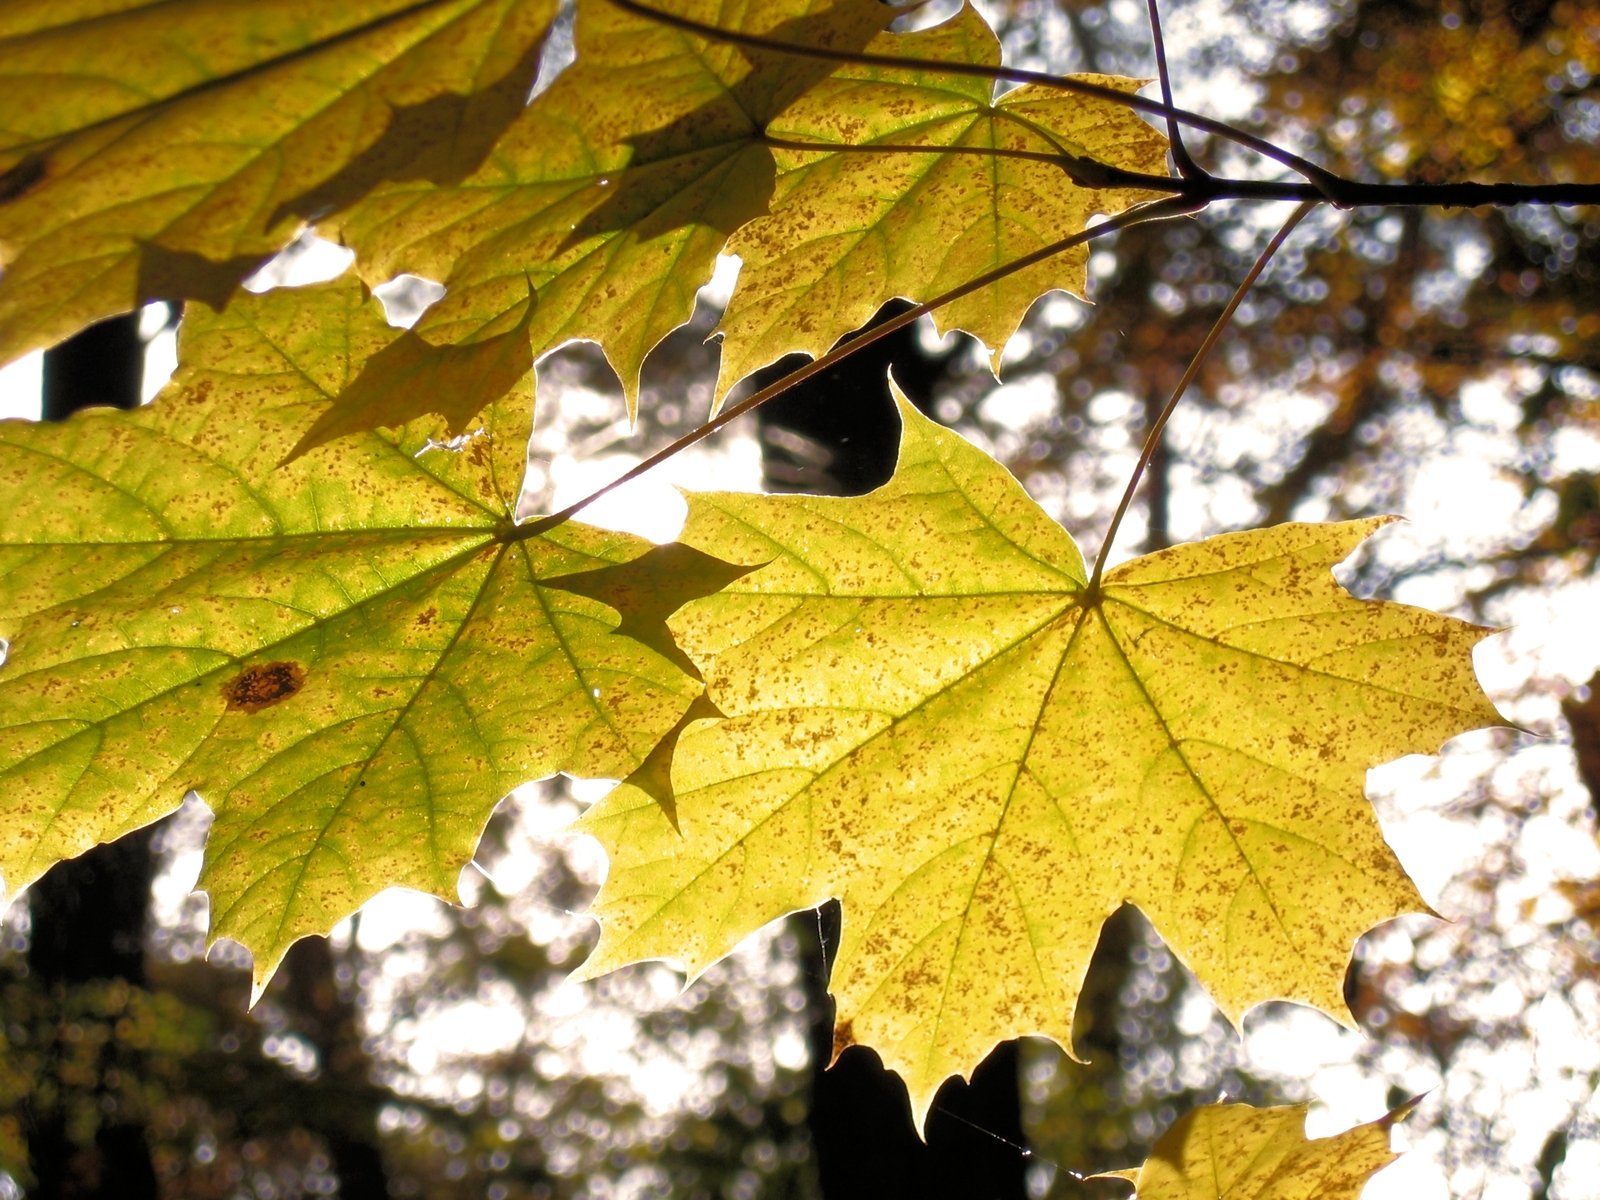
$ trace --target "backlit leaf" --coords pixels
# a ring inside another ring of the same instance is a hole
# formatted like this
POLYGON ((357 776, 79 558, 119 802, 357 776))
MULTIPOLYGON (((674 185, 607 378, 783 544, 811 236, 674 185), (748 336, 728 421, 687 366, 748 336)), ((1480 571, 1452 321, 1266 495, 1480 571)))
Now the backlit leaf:
MULTIPOLYGON (((562 581, 639 560, 646 543, 571 521, 536 537, 513 524, 527 441, 527 392, 498 403, 458 449, 432 443, 429 424, 342 440, 279 470, 276 463, 366 359, 400 336, 355 281, 240 300, 223 317, 192 311, 184 324, 187 366, 152 406, 132 414, 95 410, 58 425, 0 422, 0 633, 10 644, 0 675, 0 786, 6 797, 0 864, 8 888, 21 888, 56 862, 157 819, 194 787, 216 812, 200 886, 211 895, 214 935, 236 938, 255 953, 258 992, 293 939, 326 930, 382 888, 399 884, 450 897, 494 805, 516 784, 561 770, 616 777, 638 765, 701 691, 664 634, 663 609, 623 596, 630 637, 617 634, 621 610, 562 581)), ((670 604, 695 594, 690 563, 670 604)), ((729 578, 712 572, 700 595, 729 578)))
POLYGON ((220 309, 242 279, 294 237, 304 223, 338 211, 387 179, 453 183, 477 167, 496 138, 523 108, 557 0, 253 0, 249 5, 218 0, 52 0, 7 4, 0 20, 0 361, 58 342, 81 326, 156 299, 198 299, 220 309))
MULTIPOLYGON (((576 62, 533 102, 480 169, 455 187, 437 188, 422 180, 393 184, 329 227, 358 250, 362 272, 375 283, 405 271, 442 281, 448 294, 417 323, 415 336, 434 344, 479 342, 525 323, 527 363, 572 339, 598 340, 634 404, 643 357, 669 332, 687 320, 729 234, 767 208, 776 169, 761 136, 764 123, 832 68, 812 60, 711 43, 596 0, 578 5, 576 62)), ((674 6, 691 17, 793 41, 857 48, 881 28, 890 14, 875 0, 792 0, 757 4, 696 1, 674 6)), ((376 392, 339 403, 370 427, 389 423, 386 395, 376 392)), ((477 403, 493 398, 490 389, 479 389, 477 403)))
POLYGON ((1308 1139, 1303 1131, 1309 1104, 1264 1108, 1233 1104, 1205 1106, 1185 1115, 1164 1133, 1141 1168, 1107 1173, 1093 1177, 1122 1179, 1134 1184, 1136 1200, 1356 1200, 1371 1176, 1399 1157, 1390 1151, 1389 1129, 1411 1111, 1410 1103, 1374 1121, 1329 1137, 1308 1139))
POLYGON ((766 921, 837 897, 844 928, 830 988, 838 1000, 837 1049, 865 1043, 905 1077, 919 1124, 945 1078, 969 1073, 1000 1039, 1040 1033, 1068 1046, 1078 992, 1104 918, 1125 902, 1137 905, 1235 1023, 1258 1001, 1293 998, 1348 1021, 1340 990, 1354 939, 1377 922, 1426 907, 1384 842, 1363 792, 1365 769, 1498 719, 1475 680, 1470 652, 1485 630, 1414 608, 1351 598, 1329 572, 1384 521, 1279 526, 1175 547, 1114 568, 1093 596, 1078 549, 994 460, 901 404, 906 425, 899 467, 890 484, 862 499, 693 495, 685 543, 752 571, 719 594, 687 605, 669 622, 723 717, 689 724, 672 753, 672 818, 644 788, 622 785, 580 822, 608 851, 612 869, 595 905, 603 935, 584 975, 643 959, 668 959, 696 975, 766 921))
MULTIPOLYGON (((1128 108, 1031 84, 995 97, 991 80, 899 68, 848 66, 820 82, 770 124, 768 133, 791 142, 887 149, 819 152, 780 149, 772 212, 737 232, 728 249, 742 259, 741 277, 720 328, 725 337, 718 394, 758 367, 794 350, 819 356, 895 296, 924 301, 1083 229, 1091 215, 1117 213, 1152 195, 1133 189, 1077 187, 1064 163, 998 156, 993 151, 1019 151, 1081 159, 1148 174, 1166 174, 1166 140, 1128 108)), ((1051 288, 1084 293, 1087 248, 1081 246, 1032 266, 936 312, 937 329, 965 329, 989 347, 992 365, 1031 304, 1051 288)), ((883 34, 866 48, 871 53, 996 66, 1001 61, 998 41, 977 11, 969 7, 937 29, 907 35, 883 34)), ((1085 75, 1087 81, 1134 91, 1142 81, 1085 75)))

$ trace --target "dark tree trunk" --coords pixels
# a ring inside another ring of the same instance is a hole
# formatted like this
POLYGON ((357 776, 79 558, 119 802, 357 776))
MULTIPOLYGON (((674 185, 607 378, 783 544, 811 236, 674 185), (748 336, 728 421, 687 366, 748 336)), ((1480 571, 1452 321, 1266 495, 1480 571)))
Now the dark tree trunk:
MULTIPOLYGON (((970 1084, 951 1082, 940 1093, 929 1118, 926 1144, 911 1125, 904 1086, 866 1049, 851 1048, 829 1069, 834 1008, 824 989, 825 972, 803 972, 810 982, 814 1076, 809 1124, 823 1195, 828 1200, 942 1200, 1008 1200, 1026 1195, 1015 1043, 1004 1044, 979 1068, 970 1084)), ((858 496, 879 486, 892 475, 899 443, 899 421, 886 383, 891 363, 898 383, 917 403, 926 402, 948 363, 948 356, 930 357, 918 347, 914 329, 905 329, 758 409, 767 484, 770 490, 858 496)), ((818 919, 808 916, 795 920, 803 953, 831 955, 839 931, 839 906, 829 903, 818 919)), ((757 383, 771 382, 787 364, 764 371, 757 383)), ((885 318, 901 309, 885 308, 885 318)))
MULTIPOLYGON (((1169 547, 1171 543, 1170 506, 1170 473, 1171 457, 1165 435, 1156 444, 1146 472, 1143 487, 1146 502, 1147 528, 1144 552, 1148 553, 1169 547)), ((1144 404, 1146 434, 1152 428, 1167 400, 1169 395, 1153 388, 1147 389, 1144 404)))
POLYGON ((310 1040, 320 1059, 323 1087, 347 1099, 334 1113, 306 1113, 307 1122, 326 1142, 338 1180, 340 1200, 388 1200, 390 1191, 376 1118, 384 1095, 371 1083, 371 1062, 364 1046, 361 1013, 337 983, 335 960, 327 937, 305 937, 290 947, 282 968, 288 977, 282 998, 298 1031, 310 1040))
POLYGON ((83 409, 100 405, 127 409, 137 408, 141 399, 144 362, 144 343, 139 334, 139 314, 130 314, 89 327, 44 355, 42 413, 45 420, 62 420, 83 409))
MULTIPOLYGON (((61 990, 103 980, 123 980, 140 987, 145 981, 144 946, 153 864, 151 854, 153 826, 56 866, 29 889, 30 936, 28 968, 43 990, 61 990)), ((157 1200, 158 1189, 144 1128, 110 1108, 89 1145, 78 1144, 69 1137, 61 1111, 38 1113, 28 1132, 30 1164, 37 1181, 30 1195, 38 1200, 111 1196, 133 1200, 157 1200)), ((144 357, 136 313, 91 328, 46 353, 43 374, 43 415, 57 421, 83 408, 104 405, 133 409, 140 401, 144 357)))

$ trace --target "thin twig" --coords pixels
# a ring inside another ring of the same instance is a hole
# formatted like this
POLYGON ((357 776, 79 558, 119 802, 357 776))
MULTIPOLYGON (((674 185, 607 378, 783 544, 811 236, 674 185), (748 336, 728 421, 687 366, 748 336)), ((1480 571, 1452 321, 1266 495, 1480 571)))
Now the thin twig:
POLYGON ((1294 229, 1316 205, 1316 201, 1306 200, 1299 205, 1273 237, 1244 278, 1190 361, 1173 392, 1147 433, 1140 455, 1109 526, 1085 593, 1087 603, 1098 597, 1102 577, 1112 544, 1167 424, 1181 399, 1227 327, 1246 294, 1294 229))
POLYGON ((1159 86, 1163 102, 1169 109, 1166 119, 1170 150, 1177 173, 1186 179, 1207 174, 1192 157, 1183 141, 1181 125, 1171 111, 1174 104, 1172 87, 1166 57, 1162 29, 1156 0, 1146 0, 1159 86))
POLYGON ((1094 173, 1090 187, 1139 189, 1184 198, 1197 209, 1222 200, 1286 201, 1327 201, 1342 209, 1365 207, 1414 208, 1469 208, 1483 206, 1509 207, 1526 204, 1551 205, 1600 205, 1600 183, 1370 183, 1341 179, 1329 187, 1297 180, 1236 179, 1205 174, 1186 179, 1178 176, 1137 172, 1082 159, 1067 153, 997 148, 878 143, 861 144, 807 141, 762 134, 760 140, 770 147, 812 153, 965 154, 1054 163, 1070 176, 1094 173))
MULTIPOLYGON (((1287 180, 1224 179, 1202 173, 1187 179, 1148 175, 1094 162, 1095 186, 1165 190, 1201 204, 1224 199, 1325 200, 1343 209, 1367 206, 1417 206, 1456 208, 1487 206, 1600 204, 1600 183, 1368 183, 1345 178, 1247 131, 1203 115, 1103 85, 1021 69, 869 53, 793 43, 722 28, 661 11, 634 0, 610 0, 614 5, 638 16, 712 40, 799 56, 852 64, 918 70, 1034 84, 1073 94, 1090 96, 1217 135, 1271 159, 1303 176, 1306 182, 1287 180)), ((1074 168, 1083 171, 1090 160, 1079 160, 1074 168)))
POLYGON ((769 400, 836 364, 842 359, 899 330, 928 313, 1064 251, 1128 227, 1192 213, 1197 207, 1184 199, 1170 197, 1126 211, 994 269, 914 307, 896 317, 844 343, 728 408, 587 496, 557 512, 513 528, 504 535, 507 542, 531 538, 561 524, 598 499, 629 482, 769 400))

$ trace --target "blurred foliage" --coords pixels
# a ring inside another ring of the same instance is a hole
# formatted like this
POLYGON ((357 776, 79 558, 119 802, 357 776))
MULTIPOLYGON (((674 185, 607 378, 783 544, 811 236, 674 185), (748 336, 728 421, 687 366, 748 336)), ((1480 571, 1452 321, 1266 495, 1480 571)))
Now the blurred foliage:
POLYGON ((384 1121, 398 1160, 418 1196, 585 1197, 622 1193, 643 1196, 781 1196, 805 1193, 803 1052, 784 1064, 774 1057, 775 1039, 799 1046, 803 1028, 792 951, 768 939, 720 965, 685 992, 677 975, 660 964, 622 972, 582 987, 564 982, 592 942, 593 923, 578 915, 594 882, 592 859, 580 874, 562 848, 529 831, 533 821, 546 828, 576 811, 568 800, 527 788, 492 824, 477 857, 484 870, 468 878, 472 907, 434 910, 434 919, 379 953, 357 952, 355 974, 370 1010, 387 1018, 372 1042, 375 1076, 399 1098, 428 1100, 460 1115, 461 1129, 442 1127, 419 1109, 384 1121), (502 872, 514 873, 518 887, 496 887, 502 872))
POLYGON ((28 1166, 27 1131, 36 1120, 60 1117, 74 1143, 92 1144, 103 1123, 114 1115, 122 1122, 157 1125, 189 1087, 188 1069, 212 1040, 209 1015, 192 1009, 176 996, 151 993, 119 981, 95 982, 76 986, 32 987, 26 977, 13 977, 0 984, 0 1168, 27 1186, 34 1181, 28 1166))

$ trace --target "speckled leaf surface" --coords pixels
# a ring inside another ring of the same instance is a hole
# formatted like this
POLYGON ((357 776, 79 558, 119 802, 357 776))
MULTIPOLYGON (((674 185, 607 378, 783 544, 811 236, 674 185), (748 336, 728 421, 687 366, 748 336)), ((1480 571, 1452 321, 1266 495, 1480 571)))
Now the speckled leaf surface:
MULTIPOLYGON (((255 954, 258 991, 294 938, 325 931, 379 890, 398 884, 450 897, 494 805, 516 784, 559 771, 618 777, 638 765, 702 689, 682 668, 657 614, 628 601, 631 637, 616 632, 624 614, 598 591, 562 585, 639 560, 648 544, 573 521, 534 537, 511 523, 525 464, 528 395, 498 403, 457 450, 432 444, 437 422, 344 439, 280 469, 278 462, 366 358, 401 336, 354 280, 237 301, 223 317, 192 311, 184 327, 186 366, 152 405, 134 414, 95 410, 58 425, 0 422, 0 633, 11 645, 0 675, 0 870, 9 889, 23 887, 54 863, 156 819, 196 788, 215 812, 200 886, 211 895, 214 935, 236 938, 255 954)), ((682 582, 672 605, 695 591, 682 582)))
POLYGON ((837 1048, 867 1044, 905 1078, 919 1123, 946 1077, 970 1072, 1000 1039, 1040 1033, 1068 1046, 1076 999, 1103 919, 1126 901, 1138 905, 1233 1021, 1261 1000, 1296 999, 1348 1021, 1340 989, 1354 939, 1377 922, 1424 906, 1382 838, 1363 790, 1365 769, 1498 720, 1475 680, 1470 652, 1485 630, 1414 608, 1351 598, 1329 572, 1383 521, 1275 527, 1174 547, 1111 570, 1093 597, 1078 549, 995 461, 907 406, 899 468, 888 485, 862 499, 693 495, 685 543, 753 570, 719 594, 687 605, 670 622, 723 718, 695 721, 680 735, 671 764, 672 819, 644 788, 622 785, 580 822, 608 851, 612 868, 594 908, 603 934, 585 975, 646 958, 676 962, 694 976, 765 921, 837 897, 844 928, 830 988, 838 1000, 837 1048))
POLYGON ((60 340, 84 325, 155 299, 198 299, 220 308, 243 278, 295 236, 304 223, 336 212, 388 179, 454 183, 479 165, 494 140, 523 109, 557 0, 250 0, 95 0, 12 0, 0 7, 0 324, 0 361, 60 340))
MULTIPOLYGON (((824 63, 708 42, 599 0, 582 0, 577 10, 577 60, 535 100, 478 171, 451 188, 416 181, 391 185, 327 228, 358 249, 361 270, 374 283, 406 271, 444 282, 448 293, 416 325, 416 337, 435 344, 474 343, 524 326, 528 361, 571 340, 598 341, 634 403, 642 359, 670 331, 685 322, 730 233, 767 209, 775 174, 772 151, 762 142, 763 124, 832 68, 824 63)), ((672 9, 703 21, 796 42, 859 48, 891 15, 875 0, 783 0, 777 3, 693 1, 672 9)), ((375 393, 360 400, 368 424, 382 423, 384 397, 375 393)))
MULTIPOLYGON (((1152 195, 1138 190, 1078 187, 1061 163, 997 156, 996 150, 1070 156, 1148 174, 1166 174, 1166 139, 1125 107, 1031 84, 995 96, 992 81, 927 71, 850 66, 821 81, 769 125, 768 133, 785 141, 856 147, 848 151, 777 150, 779 172, 770 213, 738 231, 728 247, 744 264, 721 327, 725 339, 718 394, 757 368, 795 350, 818 356, 896 296, 924 301, 1082 230, 1092 214, 1115 214, 1152 195)), ((938 330, 962 328, 989 347, 992 365, 1031 304, 1052 288, 1084 293, 1087 247, 1077 247, 1016 273, 936 312, 938 330)), ((994 66, 1000 63, 999 43, 981 16, 969 6, 941 27, 913 34, 883 34, 866 48, 872 53, 994 66)), ((1133 92, 1143 81, 1084 75, 1084 79, 1133 92)))
POLYGON ((1143 1167, 1093 1177, 1122 1179, 1134 1184, 1136 1200, 1348 1200, 1358 1200, 1370 1177, 1399 1157, 1390 1150, 1389 1130, 1411 1110, 1410 1103, 1374 1121, 1326 1138, 1307 1138, 1304 1129, 1309 1104, 1264 1108, 1231 1104, 1205 1106, 1183 1116, 1159 1139, 1143 1167))

